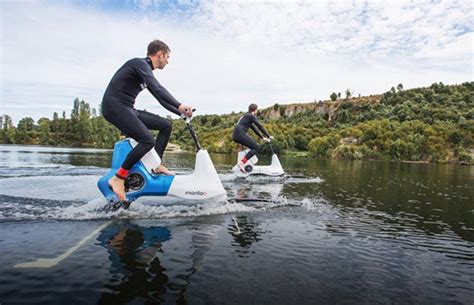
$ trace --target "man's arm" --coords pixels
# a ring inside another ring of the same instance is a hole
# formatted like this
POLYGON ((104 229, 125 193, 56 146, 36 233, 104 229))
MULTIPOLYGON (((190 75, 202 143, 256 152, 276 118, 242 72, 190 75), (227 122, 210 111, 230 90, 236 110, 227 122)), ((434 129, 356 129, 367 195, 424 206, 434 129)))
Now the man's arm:
POLYGON ((257 128, 254 128, 256 127, 252 125, 254 124, 250 124, 250 127, 258 137, 263 138, 263 137, 259 131, 258 132, 257 128))
POLYGON ((146 84, 149 91, 158 101, 162 106, 171 112, 175 113, 175 114, 179 115, 182 113, 178 110, 181 104, 167 91, 167 89, 162 86, 154 76, 150 67, 144 66, 137 69, 139 74, 142 76, 143 80, 146 84))
MULTIPOLYGON (((252 123, 256 125, 261 132, 265 135, 265 137, 269 138, 270 136, 269 134, 263 126, 264 125, 261 125, 257 118, 254 116, 253 115, 252 123)), ((254 131, 256 130, 252 128, 254 131)))

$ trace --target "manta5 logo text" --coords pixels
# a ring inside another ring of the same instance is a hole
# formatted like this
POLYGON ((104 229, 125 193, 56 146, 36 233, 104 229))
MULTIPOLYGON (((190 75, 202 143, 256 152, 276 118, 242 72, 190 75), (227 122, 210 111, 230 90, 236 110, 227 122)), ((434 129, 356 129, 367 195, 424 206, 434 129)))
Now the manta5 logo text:
POLYGON ((192 195, 203 196, 207 196, 207 192, 197 191, 185 191, 185 195, 192 195))

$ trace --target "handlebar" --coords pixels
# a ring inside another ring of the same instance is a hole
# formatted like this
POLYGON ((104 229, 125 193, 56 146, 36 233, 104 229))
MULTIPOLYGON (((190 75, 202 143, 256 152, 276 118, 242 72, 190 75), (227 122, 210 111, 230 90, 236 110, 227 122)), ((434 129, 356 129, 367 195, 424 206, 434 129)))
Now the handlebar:
MULTIPOLYGON (((181 118, 184 120, 185 120, 188 130, 189 130, 194 142, 196 147, 196 151, 198 151, 202 149, 202 148, 199 142, 196 134, 191 124, 191 120, 193 119, 193 115, 189 117, 183 114, 181 114, 181 118)), ((197 109, 192 109, 192 112, 195 112, 196 110, 197 109)), ((185 109, 186 111, 189 109, 185 109)))
MULTIPOLYGON (((193 118, 193 116, 187 116, 183 114, 181 114, 181 117, 184 121, 185 119, 186 124, 189 124, 193 118)), ((197 110, 194 108, 193 107, 192 112, 194 112, 197 110)), ((185 108, 186 112, 188 109, 189 108, 185 108)))

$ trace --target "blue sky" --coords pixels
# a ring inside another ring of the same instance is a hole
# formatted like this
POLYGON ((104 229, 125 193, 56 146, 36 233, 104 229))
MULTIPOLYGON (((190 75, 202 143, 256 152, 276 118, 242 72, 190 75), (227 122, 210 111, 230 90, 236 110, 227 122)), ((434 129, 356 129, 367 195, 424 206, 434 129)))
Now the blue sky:
MULTIPOLYGON (((156 38, 167 42, 172 50, 169 66, 155 73, 158 80, 181 102, 194 105, 200 113, 226 113, 243 110, 252 102, 264 107, 277 103, 308 102, 327 99, 332 92, 344 92, 348 87, 357 95, 382 93, 401 82, 405 88, 425 86, 440 81, 448 85, 473 80, 473 1, 347 1, 315 2, 279 1, 269 2, 171 1, 1 1, 1 35, 0 114, 9 114, 16 124, 21 117, 52 117, 53 112, 69 114, 75 97, 80 97, 97 109, 107 84, 114 73, 127 59, 144 56, 148 42, 156 38)), ((165 115, 169 114, 145 91, 138 96, 136 107, 165 115)))

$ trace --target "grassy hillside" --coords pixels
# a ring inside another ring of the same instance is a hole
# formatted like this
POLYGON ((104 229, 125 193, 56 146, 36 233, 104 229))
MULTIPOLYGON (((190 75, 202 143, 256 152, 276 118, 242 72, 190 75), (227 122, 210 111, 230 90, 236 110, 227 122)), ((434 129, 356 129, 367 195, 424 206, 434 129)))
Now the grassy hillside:
MULTIPOLYGON (((334 92, 331 96, 332 100, 309 103, 276 105, 259 111, 258 116, 261 121, 275 138, 271 145, 277 152, 302 156, 345 159, 369 159, 423 162, 447 162, 472 164, 474 159, 474 82, 467 82, 459 85, 445 85, 441 83, 434 83, 430 87, 405 90, 400 85, 383 94, 364 97, 338 99, 334 92)), ((5 143, 30 144, 112 148, 115 141, 119 139, 120 133, 84 101, 76 98, 69 119, 64 112, 60 118, 55 112, 52 119, 40 118, 36 124, 32 118, 23 118, 15 128, 7 114, 1 117, 0 142, 5 143)), ((234 125, 243 113, 232 113, 225 115, 206 115, 196 116, 193 124, 203 146, 211 152, 228 153, 238 150, 238 146, 232 141, 231 136, 234 125)), ((175 120, 171 143, 185 149, 193 150, 193 143, 182 120, 175 120)), ((267 146, 263 146, 264 152, 269 150, 267 146)))
MULTIPOLYGON (((393 88, 382 95, 376 95, 367 97, 349 98, 302 104, 275 105, 259 111, 258 117, 276 139, 273 143, 273 148, 282 153, 293 153, 315 157, 350 159, 374 159, 412 161, 472 163, 474 148, 474 82, 467 82, 460 85, 446 85, 435 83, 429 87, 398 91, 393 88)), ((214 115, 196 116, 195 125, 203 145, 213 152, 230 152, 236 150, 237 146, 231 142, 231 134, 234 124, 242 113, 218 116, 214 115)), ((181 122, 177 122, 173 140, 186 148, 192 145, 183 129, 181 122)))

